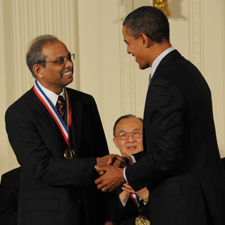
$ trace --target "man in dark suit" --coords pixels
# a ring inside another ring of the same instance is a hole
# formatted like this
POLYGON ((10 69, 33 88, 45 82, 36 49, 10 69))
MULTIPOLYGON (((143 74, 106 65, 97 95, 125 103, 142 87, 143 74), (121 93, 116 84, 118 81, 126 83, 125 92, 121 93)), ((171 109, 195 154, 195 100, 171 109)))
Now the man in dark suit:
POLYGON ((127 44, 127 52, 135 57, 140 69, 151 67, 151 81, 147 93, 144 114, 144 142, 145 157, 140 152, 133 157, 138 161, 124 169, 120 168, 115 169, 110 166, 106 167, 96 167, 97 171, 105 171, 107 172, 95 181, 99 189, 111 191, 126 180, 134 190, 138 190, 147 183, 150 191, 149 196, 149 217, 152 225, 181 225, 188 224, 197 225, 201 224, 208 225, 225 225, 225 176, 220 159, 213 118, 211 96, 210 90, 204 78, 196 67, 190 62, 181 56, 179 52, 172 47, 169 38, 169 24, 165 15, 159 10, 149 6, 137 8, 124 19, 123 30, 124 39, 127 44))
POLYGON ((63 43, 55 37, 50 35, 43 35, 35 39, 32 43, 27 54, 27 64, 32 74, 36 79, 33 88, 26 93, 8 108, 6 115, 6 128, 9 140, 12 147, 21 166, 21 180, 18 211, 18 216, 19 224, 24 225, 61 225, 112 224, 116 219, 116 202, 113 195, 109 195, 98 190, 93 181, 99 176, 93 167, 96 165, 106 165, 111 158, 108 156, 108 148, 96 104, 92 96, 69 88, 64 87, 73 81, 73 60, 75 55, 70 53, 64 43, 63 43))
POLYGON ((19 167, 17 168, 12 170, 2 175, 2 177, 0 187, 0 224, 3 225, 17 225, 18 223, 18 218, 17 220, 18 214, 18 204, 19 190, 20 176, 21 168, 19 167))

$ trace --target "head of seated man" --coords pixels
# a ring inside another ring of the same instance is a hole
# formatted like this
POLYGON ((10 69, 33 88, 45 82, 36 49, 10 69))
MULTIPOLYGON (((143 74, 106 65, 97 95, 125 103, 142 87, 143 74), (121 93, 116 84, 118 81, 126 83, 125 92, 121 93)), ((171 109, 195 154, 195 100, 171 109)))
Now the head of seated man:
POLYGON ((143 151, 143 133, 142 135, 143 129, 143 120, 131 114, 126 115, 122 116, 121 117, 117 119, 113 128, 113 133, 114 137, 113 140, 115 144, 115 145, 120 151, 122 156, 124 157, 143 151))

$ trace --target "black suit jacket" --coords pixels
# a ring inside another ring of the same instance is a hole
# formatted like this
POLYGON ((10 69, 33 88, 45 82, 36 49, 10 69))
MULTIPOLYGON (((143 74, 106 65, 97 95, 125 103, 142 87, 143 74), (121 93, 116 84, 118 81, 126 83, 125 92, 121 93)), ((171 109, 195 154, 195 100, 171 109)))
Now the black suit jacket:
POLYGON ((42 102, 41 102, 32 89, 23 95, 22 97, 9 107, 6 113, 6 128, 9 140, 18 160, 22 167, 21 176, 21 182, 19 202, 19 225, 31 225, 46 225, 103 224, 105 220, 110 221, 115 220, 113 206, 110 202, 114 194, 103 193, 97 189, 94 180, 98 177, 98 173, 94 169, 96 162, 96 157, 100 157, 108 154, 108 150, 106 141, 96 104, 92 96, 78 91, 67 88, 68 93, 70 97, 72 112, 71 144, 75 151, 76 159, 68 160, 64 159, 63 153, 67 145, 58 127, 42 102))
POLYGON ((21 169, 20 167, 3 174, 2 177, 0 187, 0 224, 3 225, 17 225, 18 223, 18 218, 17 220, 18 214, 18 203, 19 191, 20 175, 21 169))
POLYGON ((136 155, 137 162, 126 169, 126 174, 129 184, 135 189, 139 189, 148 183, 150 190, 149 202, 150 218, 151 224, 162 225, 205 224, 214 224, 221 225, 225 224, 225 176, 220 159, 217 143, 213 118, 211 96, 210 90, 204 78, 195 66, 185 59, 175 50, 165 57, 160 63, 156 70, 149 87, 146 99, 144 114, 144 148, 146 155, 142 158, 143 152, 136 155))

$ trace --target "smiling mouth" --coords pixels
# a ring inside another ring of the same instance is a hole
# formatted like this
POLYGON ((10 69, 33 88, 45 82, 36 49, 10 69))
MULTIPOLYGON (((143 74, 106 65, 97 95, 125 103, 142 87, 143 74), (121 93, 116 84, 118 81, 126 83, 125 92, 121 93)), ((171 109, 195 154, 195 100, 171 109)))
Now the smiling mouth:
POLYGON ((61 72, 61 76, 73 75, 72 74, 72 70, 71 69, 67 70, 69 69, 65 70, 61 72))
POLYGON ((137 147, 135 146, 130 146, 126 148, 130 149, 135 149, 137 147))
POLYGON ((72 72, 70 70, 69 72, 63 73, 63 76, 72 74, 72 72))

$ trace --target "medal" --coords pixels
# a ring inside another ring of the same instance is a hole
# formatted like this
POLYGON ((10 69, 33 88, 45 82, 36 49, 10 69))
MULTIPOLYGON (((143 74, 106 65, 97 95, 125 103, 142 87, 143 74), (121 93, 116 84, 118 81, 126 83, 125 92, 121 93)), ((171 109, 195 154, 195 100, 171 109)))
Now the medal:
POLYGON ((150 225, 150 222, 147 217, 140 215, 135 219, 135 225, 150 225))
POLYGON ((64 158, 67 159, 73 159, 75 157, 75 153, 73 148, 69 145, 67 149, 66 147, 66 150, 64 152, 64 158))

